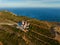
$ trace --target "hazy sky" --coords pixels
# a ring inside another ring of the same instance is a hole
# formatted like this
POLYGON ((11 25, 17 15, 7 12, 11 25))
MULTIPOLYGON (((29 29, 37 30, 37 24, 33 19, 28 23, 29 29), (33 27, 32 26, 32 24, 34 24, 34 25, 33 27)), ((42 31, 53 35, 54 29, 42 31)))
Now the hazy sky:
POLYGON ((60 0, 0 0, 0 7, 60 7, 60 0))

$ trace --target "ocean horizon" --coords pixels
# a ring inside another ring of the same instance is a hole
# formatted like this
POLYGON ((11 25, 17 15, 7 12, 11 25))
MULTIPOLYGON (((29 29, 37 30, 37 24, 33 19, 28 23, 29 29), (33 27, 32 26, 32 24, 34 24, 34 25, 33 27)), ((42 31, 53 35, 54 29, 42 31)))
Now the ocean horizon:
POLYGON ((32 18, 34 18, 40 20, 52 22, 60 22, 60 8, 0 8, 0 10, 6 10, 10 12, 12 12, 17 15, 20 16, 26 16, 32 18))

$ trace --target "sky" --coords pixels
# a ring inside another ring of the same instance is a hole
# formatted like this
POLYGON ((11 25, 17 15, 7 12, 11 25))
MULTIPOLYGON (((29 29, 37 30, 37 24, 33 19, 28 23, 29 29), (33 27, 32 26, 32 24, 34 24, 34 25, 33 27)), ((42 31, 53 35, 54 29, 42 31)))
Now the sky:
POLYGON ((0 7, 60 7, 60 0, 0 0, 0 7))

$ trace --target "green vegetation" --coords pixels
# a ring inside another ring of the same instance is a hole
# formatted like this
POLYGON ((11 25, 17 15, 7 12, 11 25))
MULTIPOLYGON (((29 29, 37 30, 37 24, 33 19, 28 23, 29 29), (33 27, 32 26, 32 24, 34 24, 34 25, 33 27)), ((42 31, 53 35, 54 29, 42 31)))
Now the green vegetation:
POLYGON ((53 38, 55 36, 51 34, 50 27, 54 24, 54 25, 57 25, 57 23, 47 22, 47 21, 40 21, 40 20, 36 20, 36 19, 28 18, 28 17, 24 17, 24 16, 17 16, 15 14, 12 14, 11 12, 5 12, 5 11, 2 11, 0 12, 0 23, 16 23, 23 20, 27 20, 28 22, 30 22, 30 27, 29 27, 29 31, 28 32, 24 32, 21 29, 17 29, 15 25, 10 26, 10 25, 0 25, 0 42, 2 42, 3 45, 60 45, 60 43, 58 42, 58 40, 56 40, 53 38), (29 20, 29 21, 28 20, 29 20))

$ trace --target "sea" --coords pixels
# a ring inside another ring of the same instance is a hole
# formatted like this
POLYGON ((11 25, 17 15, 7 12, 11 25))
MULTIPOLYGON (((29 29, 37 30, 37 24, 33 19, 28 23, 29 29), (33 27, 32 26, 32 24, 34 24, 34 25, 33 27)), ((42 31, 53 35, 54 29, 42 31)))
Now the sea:
POLYGON ((40 20, 52 22, 60 22, 60 8, 0 8, 0 10, 6 10, 10 12, 12 12, 18 16, 26 16, 30 18, 34 18, 40 20))

